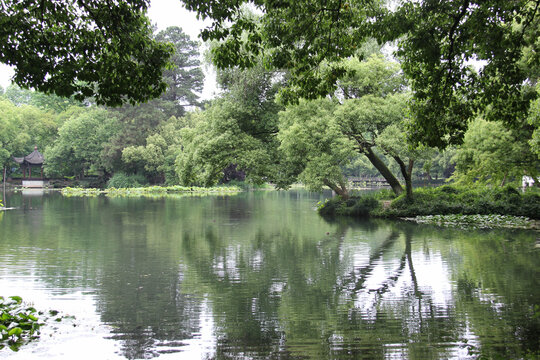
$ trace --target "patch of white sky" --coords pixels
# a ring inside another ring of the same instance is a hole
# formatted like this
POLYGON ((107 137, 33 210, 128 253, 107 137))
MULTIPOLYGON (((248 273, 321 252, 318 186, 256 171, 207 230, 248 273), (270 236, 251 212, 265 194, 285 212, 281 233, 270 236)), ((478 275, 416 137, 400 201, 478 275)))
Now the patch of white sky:
MULTIPOLYGON (((157 26, 157 32, 172 26, 176 26, 181 27, 184 32, 189 35, 191 39, 200 42, 201 58, 201 62, 203 62, 202 53, 204 50, 204 45, 199 37, 201 30, 210 25, 210 20, 204 21, 196 19, 196 14, 185 9, 179 0, 152 0, 148 11, 148 15, 153 25, 157 26)), ((200 98, 205 99, 211 99, 219 92, 216 85, 216 77, 214 69, 209 65, 205 65, 203 69, 205 76, 204 88, 200 98)), ((0 64, 0 86, 5 89, 9 85, 14 74, 13 68, 4 64, 0 64)))

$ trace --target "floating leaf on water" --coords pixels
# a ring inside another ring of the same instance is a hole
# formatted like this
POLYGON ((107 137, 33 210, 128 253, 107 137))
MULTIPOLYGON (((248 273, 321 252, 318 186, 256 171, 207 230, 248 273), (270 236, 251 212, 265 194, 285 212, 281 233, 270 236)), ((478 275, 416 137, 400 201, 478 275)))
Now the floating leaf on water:
POLYGON ((22 330, 20 327, 14 327, 8 332, 8 336, 12 336, 14 335, 20 337, 23 331, 22 330))
POLYGON ((17 302, 17 304, 23 303, 22 302, 22 298, 19 296, 10 296, 9 298, 17 302))

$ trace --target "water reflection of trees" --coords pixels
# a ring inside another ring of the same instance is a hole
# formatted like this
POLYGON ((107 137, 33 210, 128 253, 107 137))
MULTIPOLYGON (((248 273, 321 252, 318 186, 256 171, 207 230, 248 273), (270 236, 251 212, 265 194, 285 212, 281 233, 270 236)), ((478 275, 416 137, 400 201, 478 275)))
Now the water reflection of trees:
MULTIPOLYGON (((183 241, 191 252, 187 257, 193 278, 187 291, 198 291, 209 296, 216 323, 218 358, 238 355, 280 357, 292 356, 362 358, 379 358, 389 351, 386 345, 394 343, 406 348, 408 355, 419 350, 435 338, 441 341, 458 338, 463 325, 449 316, 447 308, 437 309, 428 296, 423 297, 419 290, 414 271, 410 236, 393 229, 371 250, 367 264, 350 270, 350 255, 342 245, 350 226, 337 226, 334 232, 311 242, 302 241, 286 230, 278 230, 272 234, 258 233, 248 249, 230 249, 211 233, 206 236, 206 252, 196 248, 195 240, 186 235, 183 241), (370 278, 384 256, 395 250, 398 241, 405 242, 403 256, 399 259, 397 269, 383 279, 379 288, 367 290, 364 286, 365 279, 370 278), (388 304, 383 296, 406 274, 411 277, 410 294, 388 304), (368 315, 369 310, 356 305, 361 292, 374 295, 374 315, 368 315)), ((434 357, 447 355, 441 346, 434 357)))
POLYGON ((127 251, 115 251, 115 259, 105 264, 100 279, 101 292, 97 304, 103 322, 113 325, 112 338, 121 340, 122 350, 127 358, 132 359, 156 356, 163 352, 180 351, 180 340, 192 338, 199 330, 199 321, 201 310, 200 301, 180 291, 180 281, 181 271, 177 262, 149 246, 146 242, 148 230, 144 224, 133 224, 121 227, 123 233, 119 233, 114 236, 127 251), (129 240, 129 244, 121 244, 129 240))
MULTIPOLYGON (((129 358, 151 357, 165 352, 182 350, 182 340, 193 338, 201 331, 201 316, 212 316, 216 346, 214 358, 345 358, 368 359, 389 357, 430 358, 474 357, 519 358, 539 352, 540 316, 534 306, 539 304, 540 295, 538 251, 533 249, 530 233, 503 231, 461 231, 393 222, 337 220, 321 225, 301 218, 289 223, 277 222, 254 205, 244 209, 251 212, 249 221, 234 228, 222 226, 235 216, 220 213, 230 205, 208 206, 220 200, 211 199, 200 202, 200 207, 179 207, 175 202, 95 199, 66 201, 70 213, 54 218, 57 206, 44 201, 39 230, 49 238, 45 244, 56 251, 52 257, 34 260, 43 280, 65 288, 88 286, 97 289, 97 305, 103 321, 114 327, 113 337, 121 340, 123 353, 129 358), (446 277, 429 279, 427 272, 435 265, 442 267, 446 277), (448 283, 448 291, 437 295, 433 287, 438 280, 448 283), (102 226, 108 222, 122 224, 113 230, 102 226), (72 215, 83 208, 87 217, 72 215), (101 201, 114 202, 116 206, 102 206, 101 201), (201 309, 204 301, 210 309, 201 309)), ((27 219, 11 217, 2 224, 17 230, 19 244, 30 246, 37 230, 27 227, 27 219)), ((269 213, 282 215, 273 208, 269 213)))
MULTIPOLYGON (((444 256, 455 256, 455 248, 430 249, 430 244, 421 241, 422 233, 416 225, 382 223, 379 227, 372 222, 365 228, 358 224, 336 223, 333 233, 307 241, 285 229, 276 230, 273 234, 260 232, 250 243, 250 248, 229 248, 210 232, 206 238, 206 252, 197 251, 196 240, 185 236, 183 242, 189 245, 194 258, 187 256, 193 277, 186 291, 198 291, 209 297, 216 322, 217 347, 216 358, 225 358, 239 355, 285 358, 291 356, 322 358, 382 358, 391 354, 413 358, 442 358, 470 356, 481 353, 499 356, 517 355, 537 351, 538 321, 527 321, 515 330, 523 334, 524 342, 504 340, 511 334, 504 330, 493 329, 487 321, 479 322, 486 314, 489 309, 478 309, 479 295, 467 301, 453 293, 447 293, 442 300, 433 297, 429 284, 419 282, 415 261, 430 262, 426 252, 439 252, 444 256), (372 245, 364 264, 351 266, 353 255, 344 243, 348 232, 359 229, 379 237, 372 245), (491 345, 482 346, 482 333, 492 333, 491 345), (365 286, 376 277, 378 286, 365 286), (480 316, 474 315, 477 311, 484 314, 480 316)), ((499 320, 501 329, 523 316, 512 316, 508 313, 499 320)), ((462 286, 458 280, 457 291, 462 293, 462 286)), ((516 294, 509 293, 511 299, 515 299, 516 294)), ((449 277, 453 269, 447 268, 449 277)))

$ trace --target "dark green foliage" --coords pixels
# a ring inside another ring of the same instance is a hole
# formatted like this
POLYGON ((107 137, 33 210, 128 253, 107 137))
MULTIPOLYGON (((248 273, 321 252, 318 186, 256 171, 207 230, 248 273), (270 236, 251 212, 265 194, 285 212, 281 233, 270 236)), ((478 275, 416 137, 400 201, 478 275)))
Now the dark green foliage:
POLYGON ((179 27, 173 26, 159 32, 154 38, 161 43, 169 43, 173 45, 174 49, 174 53, 171 59, 173 66, 165 70, 163 75, 163 79, 167 84, 167 90, 159 99, 152 101, 153 105, 161 108, 169 116, 173 115, 178 117, 183 116, 186 112, 186 108, 199 105, 199 95, 196 93, 202 93, 204 82, 204 75, 200 65, 198 42, 190 40, 189 36, 179 27))
POLYGON ((509 186, 502 188, 462 188, 447 185, 437 188, 420 188, 415 190, 413 200, 400 196, 393 201, 390 208, 383 211, 378 215, 393 217, 408 217, 420 215, 475 214, 495 214, 521 216, 526 216, 532 218, 540 218, 540 195, 533 192, 523 194, 509 186))
POLYGON ((131 188, 140 187, 148 182, 145 177, 141 175, 136 174, 130 175, 120 172, 114 174, 112 178, 109 181, 107 187, 110 188, 131 188))
POLYGON ((444 185, 438 188, 440 192, 448 194, 457 194, 459 191, 455 188, 451 186, 447 185, 444 185))
POLYGON ((373 196, 352 197, 345 200, 338 196, 328 199, 324 202, 319 204, 318 209, 319 214, 324 216, 341 215, 360 217, 366 217, 370 216, 371 212, 380 206, 379 201, 373 196))
POLYGON ((370 194, 370 196, 378 200, 392 200, 396 198, 396 194, 390 189, 380 189, 370 194))
POLYGON ((342 199, 338 196, 331 198, 323 202, 319 202, 318 207, 317 209, 319 214, 323 216, 327 216, 336 215, 339 207, 340 207, 340 205, 344 203, 343 199, 342 199))
POLYGON ((107 186, 107 182, 105 178, 103 177, 93 177, 95 178, 90 178, 88 182, 88 188, 104 188, 107 186))
POLYGON ((15 66, 14 81, 22 87, 30 88, 64 97, 74 96, 78 101, 92 96, 97 103, 117 106, 127 102, 132 103, 143 102, 160 95, 167 87, 162 77, 162 70, 168 65, 173 49, 171 45, 153 39, 150 22, 145 13, 150 1, 136 0, 109 2, 95 0, 75 1, 71 0, 55 1, 22 2, 9 0, 0 3, 0 62, 15 66))
POLYGON ((536 219, 540 217, 539 212, 540 214, 540 193, 526 192, 521 198, 521 209, 524 215, 536 219))
POLYGON ((182 146, 176 159, 176 169, 181 185, 196 185, 213 186, 226 177, 228 170, 233 169, 237 172, 244 172, 246 181, 259 184, 272 179, 280 160, 276 135, 278 131, 278 112, 283 108, 275 102, 275 95, 282 83, 283 79, 279 80, 279 74, 267 71, 262 64, 247 71, 237 69, 218 73, 218 79, 226 91, 224 95, 212 102, 204 111, 193 113, 192 124, 181 131, 182 146))
POLYGON ((440 147, 461 142, 470 120, 480 112, 485 111, 488 118, 513 125, 527 115, 530 100, 536 96, 530 86, 536 82, 539 44, 538 1, 520 0, 423 1, 409 0, 393 2, 391 7, 386 1, 373 0, 344 2, 340 0, 316 1, 304 0, 254 1, 262 16, 257 20, 241 11, 241 6, 252 2, 245 0, 202 1, 198 0, 183 0, 187 8, 198 12, 199 16, 213 19, 212 26, 202 32, 202 38, 223 41, 214 50, 213 62, 219 67, 235 66, 246 67, 253 65, 262 54, 268 66, 289 71, 289 87, 282 91, 282 100, 294 102, 300 97, 313 98, 331 93, 347 69, 335 61, 358 55, 359 48, 370 38, 376 38, 380 44, 394 41, 404 74, 409 78, 414 99, 411 103, 413 116, 409 127, 413 140, 440 147), (476 71, 470 64, 475 60, 484 62, 482 71, 476 71))

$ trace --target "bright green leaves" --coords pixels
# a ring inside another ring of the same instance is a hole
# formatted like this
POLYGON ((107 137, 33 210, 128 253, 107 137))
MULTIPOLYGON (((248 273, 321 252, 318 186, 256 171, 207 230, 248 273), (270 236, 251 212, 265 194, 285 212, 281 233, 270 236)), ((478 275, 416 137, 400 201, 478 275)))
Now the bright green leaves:
POLYGON ((285 111, 280 113, 280 129, 278 137, 280 144, 280 150, 286 160, 282 164, 282 171, 290 176, 283 176, 278 186, 285 188, 295 181, 299 180, 309 188, 318 191, 324 186, 328 186, 334 190, 346 192, 346 181, 341 168, 355 157, 354 143, 343 135, 334 113, 337 104, 327 99, 307 101, 300 101, 298 105, 288 107, 285 111))
POLYGON ((20 296, 12 296, 6 299, 0 295, 0 349, 7 346, 16 352, 21 345, 35 338, 39 332, 40 324, 36 315, 37 311, 32 307, 25 307, 20 296))
POLYGON ((82 175, 90 170, 101 170, 103 167, 101 156, 105 144, 112 136, 118 132, 118 123, 115 117, 103 109, 93 108, 89 110, 82 110, 74 112, 64 123, 58 130, 58 136, 52 144, 45 149, 44 156, 46 160, 44 169, 47 176, 72 175, 82 175))
POLYGON ((224 177, 224 169, 231 165, 245 172, 249 181, 256 183, 263 182, 262 178, 269 173, 268 167, 277 159, 273 158, 275 147, 271 139, 255 132, 257 128, 249 127, 250 109, 228 97, 215 102, 203 112, 196 114, 196 122, 193 127, 181 130, 183 150, 179 152, 176 162, 176 169, 181 183, 187 185, 198 185, 209 186, 214 185, 224 177))
POLYGON ((24 156, 30 153, 36 145, 41 152, 47 146, 57 134, 57 126, 55 116, 51 112, 42 110, 35 107, 21 104, 18 107, 9 101, 0 98, 0 166, 10 169, 13 164, 12 156, 24 156))
MULTIPOLYGON (((59 312, 55 310, 50 310, 47 314, 41 311, 39 313, 34 307, 26 306, 21 297, 17 296, 11 296, 7 298, 0 296, 0 350, 7 346, 13 351, 18 351, 21 346, 39 337, 40 329, 51 317, 57 316, 59 312)), ((58 316, 53 321, 62 321, 63 318, 74 318, 69 316, 58 316)))
MULTIPOLYGON (((528 123, 532 126, 533 131, 530 141, 529 139, 529 144, 532 150, 538 157, 540 160, 540 99, 538 99, 532 103, 531 108, 528 119, 528 123)), ((540 85, 537 85, 537 91, 540 91, 540 85)))
POLYGON ((213 185, 220 181, 227 181, 234 177, 258 184, 267 181, 273 177, 280 159, 277 153, 277 143, 275 135, 277 131, 277 114, 282 107, 275 102, 275 95, 281 83, 277 74, 266 71, 260 64, 248 70, 229 69, 217 71, 217 79, 226 92, 221 98, 215 100, 203 111, 196 113, 192 116, 192 125, 181 131, 182 147, 176 160, 176 169, 181 183, 185 185, 213 185))
POLYGON ((502 185, 508 182, 515 181, 521 182, 521 176, 527 175, 537 178, 540 162, 538 156, 532 153, 527 141, 531 135, 531 131, 525 127, 520 130, 514 129, 509 131, 501 122, 491 122, 481 119, 476 119, 470 126, 464 137, 463 145, 457 149, 454 159, 456 163, 456 172, 453 177, 457 182, 469 185, 475 182, 502 185))

